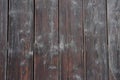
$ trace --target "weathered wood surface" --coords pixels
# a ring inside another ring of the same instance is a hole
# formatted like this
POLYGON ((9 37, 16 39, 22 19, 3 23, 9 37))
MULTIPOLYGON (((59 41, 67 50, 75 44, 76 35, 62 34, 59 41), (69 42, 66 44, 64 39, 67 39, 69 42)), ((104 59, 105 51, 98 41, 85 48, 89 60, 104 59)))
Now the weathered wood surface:
POLYGON ((59 35, 60 35, 59 39, 59 43, 61 58, 61 79, 59 80, 83 80, 84 74, 84 69, 83 52, 83 34, 82 17, 82 0, 59 0, 59 35))
POLYGON ((8 36, 8 56, 7 73, 7 80, 33 80, 33 48, 32 50, 33 42, 33 0, 9 0, 9 26, 8 33, 9 31, 8 36))
POLYGON ((107 34, 106 17, 106 1, 104 0, 82 0, 84 1, 83 4, 84 5, 83 8, 83 14, 84 30, 84 38, 85 46, 86 62, 86 79, 89 80, 108 80, 108 68, 107 51, 107 34))
POLYGON ((34 80, 58 80, 59 75, 58 71, 59 71, 58 63, 59 58, 58 49, 58 0, 35 0, 35 47, 34 64, 34 80))
POLYGON ((120 0, 108 0, 107 5, 108 19, 108 31, 109 37, 108 35, 109 45, 108 43, 109 49, 109 66, 110 66, 109 70, 110 74, 110 79, 108 80, 120 80, 120 0))
POLYGON ((0 0, 0 80, 120 80, 120 23, 120 0, 0 0))
POLYGON ((6 71, 7 57, 7 14, 8 8, 7 5, 8 7, 7 3, 8 4, 7 0, 0 0, 0 80, 6 80, 6 71))

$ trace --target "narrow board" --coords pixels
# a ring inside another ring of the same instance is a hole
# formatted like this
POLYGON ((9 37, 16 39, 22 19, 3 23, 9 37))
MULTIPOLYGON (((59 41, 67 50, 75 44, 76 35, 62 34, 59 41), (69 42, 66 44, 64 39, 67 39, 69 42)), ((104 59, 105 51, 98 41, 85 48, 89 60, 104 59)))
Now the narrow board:
POLYGON ((83 80, 84 74, 84 61, 83 57, 84 59, 83 48, 83 33, 82 16, 82 0, 59 0, 59 36, 60 34, 59 39, 59 46, 61 58, 60 56, 61 61, 60 64, 61 64, 60 68, 61 72, 61 79, 59 80, 83 80))
POLYGON ((34 80, 58 80, 59 75, 58 70, 59 72, 59 66, 58 62, 59 58, 58 49, 58 0, 35 0, 35 50, 34 54, 35 52, 34 59, 34 80))
POLYGON ((83 11, 84 33, 84 40, 85 46, 86 62, 86 79, 89 80, 108 80, 108 59, 107 54, 108 56, 107 51, 107 34, 106 17, 106 1, 104 0, 84 0, 83 5, 83 11))
POLYGON ((34 5, 33 0, 9 0, 9 19, 8 40, 9 45, 8 52, 8 56, 7 73, 7 80, 33 80, 33 50, 32 46, 33 40, 33 3, 34 5))
POLYGON ((8 3, 7 2, 9 1, 5 0, 0 0, 0 80, 6 80, 6 69, 7 55, 7 16, 8 6, 7 8, 8 4, 7 6, 8 3))
POLYGON ((108 1, 107 3, 108 7, 107 5, 108 20, 108 35, 109 45, 108 43, 109 47, 109 65, 110 79, 108 80, 120 80, 120 0, 106 0, 108 1))

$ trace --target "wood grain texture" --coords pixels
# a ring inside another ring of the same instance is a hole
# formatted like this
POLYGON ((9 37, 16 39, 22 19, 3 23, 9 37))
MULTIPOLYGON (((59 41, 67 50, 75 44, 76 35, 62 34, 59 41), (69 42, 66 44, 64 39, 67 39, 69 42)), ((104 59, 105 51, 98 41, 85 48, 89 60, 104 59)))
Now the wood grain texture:
POLYGON ((83 80, 84 74, 84 69, 83 52, 83 35, 82 18, 82 0, 59 0, 59 33, 60 37, 59 39, 60 45, 59 43, 61 58, 61 80, 83 80))
POLYGON ((84 33, 85 45, 86 61, 86 68, 87 70, 86 75, 86 79, 89 80, 108 80, 108 68, 107 51, 107 35, 106 18, 106 4, 105 0, 84 0, 83 14, 84 16, 84 33))
POLYGON ((120 80, 120 0, 0 0, 0 80, 120 80))
POLYGON ((6 80, 6 69, 7 55, 7 16, 8 6, 7 8, 8 4, 7 6, 7 0, 0 0, 0 80, 6 80))
POLYGON ((33 80, 33 51, 32 47, 33 39, 33 0, 9 0, 9 28, 8 33, 9 31, 8 38, 9 47, 8 52, 8 56, 7 73, 7 80, 33 80))
POLYGON ((109 47, 109 67, 110 67, 109 69, 111 73, 110 74, 110 79, 108 80, 120 80, 120 0, 106 0, 108 1, 107 3, 108 7, 107 5, 108 20, 108 35, 109 45, 108 43, 109 47), (113 77, 113 78, 111 77, 112 75, 113 77))
POLYGON ((58 0, 35 0, 35 48, 34 65, 34 80, 58 80, 59 72, 58 74, 59 69, 58 64, 59 57, 58 50, 58 0))

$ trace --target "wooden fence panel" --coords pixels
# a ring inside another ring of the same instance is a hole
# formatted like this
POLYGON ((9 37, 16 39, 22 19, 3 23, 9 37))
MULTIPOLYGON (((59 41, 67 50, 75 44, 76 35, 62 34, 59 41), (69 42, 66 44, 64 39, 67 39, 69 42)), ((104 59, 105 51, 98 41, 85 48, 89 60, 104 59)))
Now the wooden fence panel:
POLYGON ((120 35, 119 37, 120 31, 120 1, 118 0, 0 0, 0 80, 119 80, 120 78, 120 48, 119 50, 120 44, 120 35))
POLYGON ((7 80, 33 80, 33 50, 32 46, 33 42, 33 3, 34 5, 33 0, 9 0, 9 26, 8 33, 9 31, 8 37, 8 41, 9 45, 8 54, 7 75, 7 80))

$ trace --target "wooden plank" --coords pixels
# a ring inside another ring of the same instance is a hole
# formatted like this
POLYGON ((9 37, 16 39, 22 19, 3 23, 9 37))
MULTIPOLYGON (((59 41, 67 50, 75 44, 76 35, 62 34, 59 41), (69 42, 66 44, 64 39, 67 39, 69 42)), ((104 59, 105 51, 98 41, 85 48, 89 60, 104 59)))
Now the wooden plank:
POLYGON ((6 80, 6 69, 7 55, 7 13, 8 9, 7 4, 7 0, 0 0, 0 80, 6 80))
POLYGON ((8 33, 9 31, 8 38, 9 45, 8 54, 8 60, 7 69, 8 67, 7 72, 7 80, 33 80, 33 51, 32 47, 33 39, 33 0, 9 0, 9 28, 8 33))
POLYGON ((58 74, 59 69, 58 64, 59 57, 58 50, 58 0, 35 0, 35 48, 34 65, 34 80, 58 80, 59 72, 58 74))
POLYGON ((61 80, 83 80, 84 74, 84 69, 83 48, 83 35, 82 18, 82 0, 59 0, 59 28, 60 42, 60 46, 61 62, 61 80))
POLYGON ((108 80, 108 67, 107 50, 107 35, 106 18, 106 1, 104 0, 84 0, 83 15, 84 13, 84 35, 85 45, 86 61, 86 79, 89 80, 108 80))
POLYGON ((110 74, 110 79, 108 80, 120 80, 120 0, 108 0, 107 4, 108 6, 107 5, 108 20, 108 31, 109 35, 108 33, 109 37, 108 35, 109 39, 108 37, 109 41, 109 45, 108 43, 109 47, 109 68, 110 66, 109 70, 110 74))

